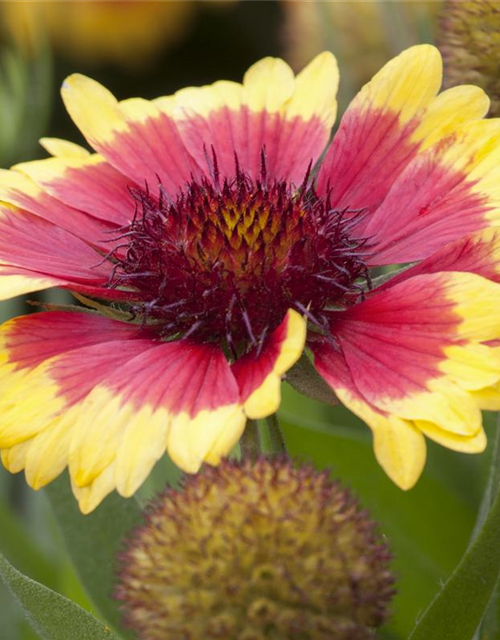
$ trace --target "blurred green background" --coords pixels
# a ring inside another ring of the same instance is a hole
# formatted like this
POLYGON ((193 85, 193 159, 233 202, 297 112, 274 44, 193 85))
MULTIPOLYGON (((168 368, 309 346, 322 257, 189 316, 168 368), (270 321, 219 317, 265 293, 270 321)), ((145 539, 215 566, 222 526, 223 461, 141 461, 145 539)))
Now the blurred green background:
MULTIPOLYGON (((55 136, 83 142, 63 108, 57 92, 65 76, 76 70, 104 82, 119 98, 138 96, 149 98, 170 93, 184 86, 203 84, 222 78, 240 80, 248 66, 265 55, 281 55, 298 71, 315 53, 328 48, 338 56, 341 72, 340 106, 342 111, 359 87, 389 58, 413 43, 433 41, 440 2, 292 2, 208 2, 0 2, 0 165, 4 167, 43 155, 37 141, 40 136, 55 136)), ((354 490, 380 524, 392 547, 398 588, 391 619, 377 636, 388 640, 405 639, 413 625, 457 563, 467 546, 484 486, 489 453, 471 457, 451 452, 430 443, 426 471, 415 489, 404 494, 390 482, 374 461, 369 430, 345 409, 317 404, 303 397, 284 384, 284 400, 280 416, 291 453, 328 469, 354 490)), ((0 468, 0 548, 18 569, 95 612, 73 570, 45 492, 28 490, 22 476, 12 476, 0 468)), ((0 583, 0 640, 30 640, 36 638, 13 599, 0 583)), ((161 460, 153 477, 139 493, 144 501, 173 470, 161 460)), ((21 299, 0 305, 1 321, 31 310, 21 299)), ((64 293, 46 292, 37 299, 64 300, 64 293)), ((492 416, 486 418, 491 433, 492 416)))

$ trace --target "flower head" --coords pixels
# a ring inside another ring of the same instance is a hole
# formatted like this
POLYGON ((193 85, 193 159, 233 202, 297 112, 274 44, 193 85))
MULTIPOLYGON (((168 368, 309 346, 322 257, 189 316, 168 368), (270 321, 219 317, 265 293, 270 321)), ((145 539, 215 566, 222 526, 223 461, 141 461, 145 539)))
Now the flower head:
POLYGON ((388 569, 389 551, 376 532, 374 524, 348 492, 311 467, 295 468, 287 461, 259 459, 256 463, 227 462, 188 479, 182 491, 167 490, 147 512, 144 524, 132 534, 120 559, 120 572, 116 596, 122 601, 126 624, 138 632, 138 637, 149 640, 230 638, 236 640, 321 640, 370 640, 373 629, 383 623, 393 591, 393 579, 388 569))
POLYGON ((137 211, 130 225, 121 230, 118 249, 113 249, 114 269, 109 286, 136 291, 138 299, 133 307, 142 318, 155 322, 158 333, 168 338, 171 334, 219 343, 235 357, 259 345, 279 326, 289 309, 294 308, 319 319, 327 304, 347 304, 359 298, 362 290, 359 280, 369 278, 363 257, 366 241, 355 237, 351 230, 359 212, 349 210, 335 211, 328 197, 320 198, 309 183, 308 172, 299 187, 267 174, 265 152, 263 148, 261 174, 256 180, 245 174, 237 162, 234 177, 220 179, 215 152, 213 158, 212 177, 189 182, 173 202, 160 184, 157 196, 140 189, 134 189, 132 196, 137 200, 137 211))
POLYGON ((54 286, 69 289, 88 305, 87 312, 49 311, 9 321, 0 328, 3 358, 0 373, 0 446, 3 464, 12 471, 25 470, 29 484, 38 489, 69 466, 74 491, 84 512, 92 510, 115 487, 124 497, 134 493, 166 450, 181 469, 196 473, 204 462, 217 465, 239 439, 247 420, 267 417, 279 408, 281 379, 308 347, 319 373, 341 401, 372 427, 376 457, 393 480, 405 490, 415 484, 425 464, 425 436, 453 449, 473 454, 486 447, 480 408, 500 408, 499 236, 495 228, 500 216, 498 200, 500 121, 483 119, 490 104, 482 89, 462 85, 439 94, 442 58, 434 47, 423 45, 409 49, 387 64, 354 98, 324 156, 336 110, 337 66, 331 53, 321 54, 296 76, 282 60, 267 57, 249 69, 242 84, 225 81, 149 101, 136 98, 119 101, 99 83, 77 74, 69 77, 62 88, 66 107, 96 153, 62 140, 42 140, 53 158, 21 164, 0 174, 0 294, 4 298, 54 286), (378 266, 414 263, 388 281, 371 277, 378 266))
POLYGON ((500 55, 500 5, 493 0, 446 0, 443 4, 439 42, 445 62, 445 81, 448 86, 470 82, 478 85, 486 90, 492 99, 491 110, 493 115, 500 115, 500 81, 498 71, 498 62, 500 55))

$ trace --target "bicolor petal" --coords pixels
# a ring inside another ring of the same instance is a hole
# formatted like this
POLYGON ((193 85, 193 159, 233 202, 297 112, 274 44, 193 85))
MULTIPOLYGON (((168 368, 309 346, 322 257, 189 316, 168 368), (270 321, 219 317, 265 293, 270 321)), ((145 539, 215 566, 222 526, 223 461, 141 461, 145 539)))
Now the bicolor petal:
POLYGON ((184 342, 162 343, 144 337, 140 327, 110 320, 90 314, 47 312, 10 321, 2 326, 2 365, 0 373, 0 447, 4 463, 13 471, 26 470, 26 477, 31 486, 38 488, 50 481, 69 463, 73 485, 85 491, 77 493, 86 501, 90 492, 105 497, 101 486, 117 488, 124 495, 132 495, 166 449, 181 468, 194 473, 204 461, 214 464, 234 446, 243 431, 245 419, 237 385, 223 354, 217 348, 184 342), (111 487, 109 477, 108 468, 113 470, 111 487), (27 386, 31 392, 26 399, 27 386))
POLYGON ((12 205, 0 202, 0 300, 4 300, 26 293, 54 287, 59 287, 110 300, 132 300, 135 295, 133 291, 108 286, 113 266, 112 262, 103 259, 103 249, 94 248, 87 242, 59 225, 49 222, 43 218, 12 205))
POLYGON ((280 179, 286 178, 298 184, 302 181, 309 163, 315 164, 327 143, 336 113, 336 95, 338 84, 338 70, 334 57, 326 52, 317 57, 295 77, 289 66, 281 59, 265 58, 251 67, 246 74, 242 84, 223 81, 206 87, 185 89, 172 96, 155 101, 165 112, 174 117, 186 147, 201 167, 205 165, 213 150, 216 156, 219 170, 227 176, 235 172, 235 158, 248 175, 258 178, 262 169, 262 153, 264 149, 266 167, 270 174, 280 179))
POLYGON ((237 360, 232 366, 232 371, 238 383, 245 413, 251 419, 265 418, 278 410, 281 400, 281 380, 286 372, 300 357, 304 349, 306 337, 307 325, 306 320, 294 310, 289 310, 284 320, 265 342, 260 349, 256 348, 237 360))
POLYGON ((0 447, 5 464, 16 471, 26 468, 26 476, 31 486, 39 488, 57 476, 67 464, 69 449, 79 403, 92 387, 101 371, 85 358, 85 350, 94 345, 102 346, 111 342, 119 349, 123 349, 124 341, 137 336, 138 328, 89 314, 47 312, 13 319, 3 324, 0 329, 1 354, 0 371, 0 447))
POLYGON ((489 100, 481 89, 469 86, 457 87, 437 96, 442 80, 442 60, 437 49, 429 45, 418 45, 403 52, 384 66, 353 100, 343 117, 339 128, 320 168, 318 176, 318 190, 322 195, 328 192, 335 208, 364 209, 368 222, 383 201, 397 178, 419 151, 448 137, 463 123, 483 118, 488 109, 489 100))
POLYGON ((204 461, 216 462, 222 455, 226 455, 238 440, 244 428, 245 416, 239 398, 238 387, 223 353, 218 348, 181 341, 166 343, 152 343, 142 353, 129 355, 123 364, 94 387, 82 405, 81 416, 77 421, 70 459, 70 469, 73 482, 82 488, 93 482, 111 463, 115 464, 115 481, 118 491, 125 496, 132 495, 148 474, 154 464, 167 449, 174 462, 185 471, 196 472, 204 461))
POLYGON ((466 123, 455 128, 452 134, 435 145, 417 155, 395 181, 385 199, 374 213, 366 219, 362 233, 370 237, 373 255, 370 259, 371 264, 392 264, 425 259, 448 243, 491 225, 498 225, 500 218, 500 192, 498 185, 500 178, 500 118, 466 123))
POLYGON ((160 180, 166 189, 175 191, 195 176, 201 175, 199 168, 186 149, 180 137, 173 118, 158 108, 155 103, 137 98, 119 103, 109 91, 97 82, 79 74, 68 77, 63 86, 62 94, 67 110, 91 146, 103 156, 113 166, 130 180, 135 181, 140 176, 142 183, 147 182, 152 188, 160 180))
POLYGON ((476 451, 485 444, 476 393, 500 381, 500 359, 488 342, 499 338, 500 322, 494 310, 500 306, 500 285, 474 274, 450 272, 416 276, 374 293, 359 305, 331 317, 330 332, 338 347, 323 339, 311 342, 317 368, 342 401, 370 424, 389 420, 393 429, 398 420, 409 424, 413 432, 419 429, 437 441, 454 443, 453 447, 463 451, 476 451))
MULTIPOLYGON (((47 194, 67 206, 85 212, 89 215, 120 227, 129 223, 133 217, 136 204, 130 193, 130 188, 135 184, 116 170, 102 157, 97 154, 91 155, 75 155, 56 157, 19 164, 14 167, 15 170, 27 176, 47 194)), ((101 241, 108 238, 101 234, 101 241)))
POLYGON ((374 451, 377 460, 392 481, 402 489, 407 490, 412 488, 419 478, 424 468, 426 459, 426 447, 423 435, 412 422, 378 409, 365 399, 357 387, 356 382, 341 351, 324 340, 310 342, 319 372, 335 391, 342 403, 365 422, 372 429, 374 451))
POLYGON ((27 212, 12 206, 0 204, 0 264, 29 270, 57 278, 86 282, 90 284, 99 284, 107 281, 110 270, 109 264, 102 263, 101 256, 84 242, 64 229, 27 212))
POLYGON ((27 176, 17 171, 0 169, 0 202, 22 209, 75 235, 85 240, 90 244, 97 246, 104 246, 110 231, 116 229, 116 225, 103 220, 103 216, 95 217, 75 208, 69 206, 45 192, 43 188, 27 176))
POLYGON ((449 271, 474 273, 494 282, 500 282, 500 230, 493 227, 469 234, 447 244, 427 258, 404 270, 388 280, 377 289, 385 289, 417 275, 449 271))
POLYGON ((5 204, 0 205, 0 277, 5 279, 4 283, 0 282, 0 296, 5 299, 23 292, 46 288, 50 286, 60 286, 82 292, 107 298, 128 299, 131 294, 107 287, 112 266, 110 262, 103 262, 102 255, 78 238, 61 228, 27 212, 5 204))

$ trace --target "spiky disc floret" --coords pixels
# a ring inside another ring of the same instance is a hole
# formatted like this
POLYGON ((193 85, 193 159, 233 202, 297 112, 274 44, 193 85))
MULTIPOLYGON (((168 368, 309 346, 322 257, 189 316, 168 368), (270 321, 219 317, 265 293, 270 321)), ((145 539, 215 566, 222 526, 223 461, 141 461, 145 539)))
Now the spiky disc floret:
POLYGON ((120 557, 120 571, 116 597, 122 601, 125 621, 144 640, 266 640, 363 640, 372 638, 372 630, 383 622, 393 590, 393 580, 388 570, 389 556, 387 546, 376 533, 374 524, 347 491, 310 466, 294 468, 290 461, 260 459, 255 463, 226 461, 217 468, 207 468, 204 474, 188 478, 181 491, 167 490, 147 512, 144 525, 135 530, 129 539, 127 549, 120 557))
POLYGON ((235 176, 221 181, 216 170, 212 177, 190 182, 172 201, 161 186, 159 197, 135 188, 132 193, 137 203, 136 216, 121 238, 111 285, 130 288, 138 292, 137 313, 157 323, 162 335, 194 335, 202 339, 223 342, 235 353, 241 352, 241 346, 256 345, 278 326, 289 308, 294 308, 321 323, 321 312, 327 305, 348 304, 358 299, 360 294, 359 278, 367 278, 367 271, 363 258, 365 241, 352 237, 350 230, 359 216, 358 211, 334 210, 327 198, 319 198, 311 186, 308 174, 300 188, 268 176, 264 162, 260 179, 252 180, 236 165, 235 176))

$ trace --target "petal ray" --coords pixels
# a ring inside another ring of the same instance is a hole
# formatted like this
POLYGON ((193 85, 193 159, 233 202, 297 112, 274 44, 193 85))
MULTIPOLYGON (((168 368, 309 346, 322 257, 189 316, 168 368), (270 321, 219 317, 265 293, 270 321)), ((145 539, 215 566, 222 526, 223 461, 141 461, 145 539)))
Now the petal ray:
POLYGON ((102 245, 108 233, 117 227, 104 220, 101 220, 75 208, 70 207, 57 199, 52 197, 26 175, 24 175, 18 171, 0 169, 0 202, 20 208, 77 236, 96 246, 102 245))
POLYGON ((481 451, 485 443, 477 394, 498 384, 500 380, 500 355, 490 342, 500 338, 500 320, 495 310, 500 306, 500 285, 472 273, 441 272, 412 277, 375 291, 363 302, 345 311, 333 314, 330 329, 338 348, 323 338, 311 339, 310 343, 318 370, 343 402, 373 428, 378 458, 391 476, 401 486, 408 487, 417 479, 416 470, 424 465, 421 451, 419 463, 410 456, 408 442, 416 442, 417 431, 453 449, 471 453, 481 451), (392 436, 396 432, 402 439, 394 450, 392 436), (408 459, 409 470, 405 470, 405 455, 408 459), (396 463, 396 451, 402 463, 396 463))
POLYGON ((16 275, 15 268, 20 268, 19 276, 25 275, 29 271, 43 279, 47 278, 65 282, 100 287, 107 284, 111 268, 110 263, 102 263, 102 256, 83 241, 59 227, 27 212, 5 204, 0 206, 0 265, 10 268, 12 275, 16 275))
POLYGON ((58 157, 18 164, 13 168, 28 177, 53 198, 73 208, 118 226, 123 226, 131 222, 134 212, 135 204, 129 192, 129 187, 135 184, 117 171, 103 158, 97 154, 80 157, 70 156, 58 157))
POLYGON ((212 346, 192 344, 184 341, 157 344, 130 359, 93 389, 82 405, 81 418, 76 426, 77 436, 73 442, 69 468, 74 482, 77 486, 87 486, 116 457, 115 477, 118 491, 127 496, 132 494, 167 447, 172 460, 187 472, 196 472, 208 456, 211 462, 225 453, 239 440, 246 419, 240 403, 237 385, 222 352, 212 346), (217 451, 214 447, 226 429, 231 435, 225 441, 225 451, 217 451), (109 425, 113 425, 107 441, 103 442, 103 431, 109 425), (137 444, 141 433, 143 438, 141 447, 137 444))
MULTIPOLYGON (((447 147, 458 156, 470 157, 477 125, 491 131, 497 125, 479 121, 487 112, 489 100, 480 88, 469 86, 454 87, 437 96, 441 82, 442 64, 439 52, 431 45, 418 45, 405 51, 388 63, 359 93, 346 111, 339 128, 320 168, 318 176, 318 190, 320 194, 328 194, 335 209, 362 209, 365 215, 355 227, 355 234, 375 240, 376 256, 375 264, 412 261, 414 251, 411 236, 415 232, 411 225, 429 227, 429 219, 420 214, 423 207, 414 202, 417 193, 426 199, 426 208, 432 211, 438 194, 445 204, 448 191, 454 188, 457 202, 466 195, 468 199, 464 211, 457 211, 451 205, 447 210, 456 214, 457 222, 431 231, 425 239, 415 239, 414 243, 424 255, 464 232, 476 230, 486 225, 482 189, 457 188, 463 176, 457 168, 458 159, 447 175, 442 175, 443 163, 439 160, 447 147), (394 245, 393 234, 404 232, 410 255, 400 259, 379 256, 385 245, 394 245), (424 188, 419 192, 424 173, 429 174, 424 188), (460 143, 461 131, 465 137, 468 142, 460 143), (422 167, 417 177, 417 167, 422 167)), ((447 217, 439 210, 432 219, 443 221, 447 217)), ((448 157, 448 166, 453 161, 448 157)))
POLYGON ((119 103, 111 93, 97 82, 79 74, 75 74, 66 79, 62 91, 63 100, 70 115, 92 147, 104 157, 120 172, 132 180, 136 180, 138 175, 152 187, 160 180, 166 189, 175 191, 194 176, 199 175, 199 169, 183 145, 172 118, 161 112, 154 103, 143 100, 135 99, 119 103))
POLYGON ((298 360, 304 349, 306 337, 306 322, 302 316, 293 310, 289 310, 285 318, 281 324, 265 342, 261 349, 255 349, 239 359, 231 367, 240 389, 241 399, 244 403, 244 409, 247 416, 252 419, 259 419, 270 415, 278 410, 281 400, 281 380, 286 371, 298 360))
POLYGON ((372 264, 390 264, 424 259, 448 243, 461 237, 500 222, 500 191, 497 184, 500 179, 499 159, 500 137, 500 118, 467 123, 455 129, 452 135, 415 157, 396 180, 383 202, 370 218, 362 232, 370 237, 374 246, 372 264))
POLYGON ((91 389, 103 372, 84 358, 92 346, 97 346, 97 352, 110 342, 114 344, 115 364, 117 357, 123 359, 125 340, 137 337, 139 328, 89 314, 47 312, 16 318, 5 323, 0 328, 1 357, 0 362, 0 447, 11 468, 14 454, 17 461, 16 470, 20 470, 25 466, 28 481, 33 488, 38 488, 58 475, 68 461, 69 444, 80 401, 91 389), (22 459, 15 452, 22 449, 24 453, 22 459))
POLYGON ((233 175, 235 168, 235 153, 240 164, 251 177, 259 178, 262 166, 261 152, 265 149, 266 167, 272 177, 286 178, 298 184, 302 182, 309 163, 317 161, 326 144, 336 115, 336 95, 338 84, 338 71, 335 59, 326 51, 317 57, 295 77, 286 63, 277 58, 266 58, 253 65, 246 74, 242 85, 236 83, 218 82, 210 86, 182 90, 172 97, 160 98, 156 103, 174 117, 184 142, 200 166, 206 166, 206 153, 213 147, 222 175, 233 175))
POLYGON ((172 458, 186 471, 196 472, 204 461, 214 464, 234 446, 241 434, 246 420, 235 379, 222 352, 214 346, 192 344, 185 341, 165 343, 145 336, 140 326, 127 324, 88 314, 48 312, 11 320, 1 327, 0 398, 0 447, 4 464, 14 472, 25 468, 28 483, 37 489, 54 479, 69 463, 73 488, 84 511, 92 510, 114 487, 125 496, 131 495, 144 480, 157 460, 168 450, 172 458))

